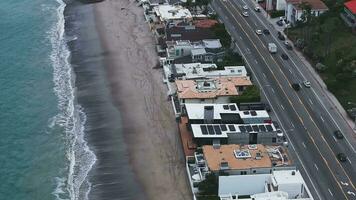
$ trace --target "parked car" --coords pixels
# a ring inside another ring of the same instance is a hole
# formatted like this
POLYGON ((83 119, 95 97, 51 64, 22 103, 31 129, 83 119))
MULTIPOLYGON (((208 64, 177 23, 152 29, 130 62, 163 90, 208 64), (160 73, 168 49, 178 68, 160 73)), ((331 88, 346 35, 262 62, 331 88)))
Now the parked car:
POLYGON ((278 39, 282 40, 283 42, 285 39, 285 38, 282 33, 278 31, 278 39))
POLYGON ((255 31, 257 35, 261 35, 262 34, 262 30, 258 29, 255 31))
POLYGON ((261 12, 260 7, 257 6, 253 9, 257 12, 261 12))
POLYGON ((283 26, 284 25, 283 20, 279 20, 275 23, 279 26, 283 26))
POLYGON ((342 162, 346 162, 347 160, 347 156, 343 153, 338 153, 337 156, 338 160, 342 162))
POLYGON ((284 42, 284 43, 286 47, 288 50, 292 50, 293 48, 291 44, 287 41, 284 42))
POLYGON ((334 130, 334 134, 337 139, 343 139, 344 137, 341 131, 340 130, 336 130, 335 132, 334 130))
POLYGON ((249 16, 248 12, 244 11, 246 12, 244 12, 241 14, 245 17, 248 17, 249 16))
POLYGON ((311 83, 308 81, 304 81, 303 83, 306 88, 310 88, 311 87, 311 83))
POLYGON ((290 58, 285 54, 283 52, 281 55, 282 59, 287 60, 290 58))
POLYGON ((299 91, 300 90, 300 86, 299 83, 294 83, 293 82, 292 87, 295 91, 299 91))
POLYGON ((264 29, 263 32, 265 35, 269 35, 270 33, 271 32, 267 29, 264 29))
POLYGON ((243 8, 244 10, 248 10, 248 6, 246 5, 244 5, 243 8))

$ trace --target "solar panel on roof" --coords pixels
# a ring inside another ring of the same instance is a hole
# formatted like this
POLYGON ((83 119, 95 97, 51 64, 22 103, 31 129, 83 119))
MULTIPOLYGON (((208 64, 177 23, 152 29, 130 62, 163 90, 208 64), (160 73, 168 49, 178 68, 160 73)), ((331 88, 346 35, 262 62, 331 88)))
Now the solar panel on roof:
POLYGON ((225 110, 229 110, 229 105, 223 105, 223 109, 225 110))
POLYGON ((236 131, 235 127, 233 126, 235 125, 228 125, 229 130, 232 131, 236 131))
POLYGON ((253 131, 258 132, 259 132, 259 130, 258 125, 252 125, 252 127, 253 131))
POLYGON ((268 131, 270 131, 268 132, 273 131, 273 129, 271 125, 266 125, 267 132, 268 131))
POLYGON ((259 127, 260 131, 265 132, 266 130, 265 126, 263 125, 259 125, 259 127))
POLYGON ((201 130, 203 135, 207 135, 208 133, 207 127, 204 125, 200 125, 201 130))
POLYGON ((226 125, 222 124, 223 125, 220 125, 221 130, 223 131, 227 131, 227 129, 226 125))
POLYGON ((239 126, 239 128, 242 133, 246 132, 246 128, 243 126, 239 126))
POLYGON ((235 105, 229 105, 230 110, 235 111, 237 110, 235 105))
POLYGON ((215 134, 214 129, 212 125, 207 125, 207 127, 209 135, 214 135, 215 134))
POLYGON ((249 125, 245 126, 245 127, 248 132, 252 132, 253 129, 252 128, 250 125, 249 125))
POLYGON ((214 130, 216 134, 217 135, 221 135, 222 133, 219 125, 214 125, 213 128, 214 126, 214 130))

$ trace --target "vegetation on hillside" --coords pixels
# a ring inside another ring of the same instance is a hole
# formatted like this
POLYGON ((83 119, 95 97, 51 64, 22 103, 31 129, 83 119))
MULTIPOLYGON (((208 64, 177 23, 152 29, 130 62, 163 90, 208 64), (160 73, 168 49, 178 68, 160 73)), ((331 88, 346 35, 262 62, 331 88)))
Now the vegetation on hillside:
POLYGON ((330 10, 317 18, 310 14, 310 6, 306 4, 302 5, 303 9, 307 12, 302 16, 302 20, 297 26, 285 31, 289 38, 294 41, 294 43, 304 54, 320 74, 329 89, 338 99, 343 106, 347 109, 353 106, 346 102, 356 102, 356 35, 353 35, 350 28, 346 26, 344 22, 340 17, 340 12, 343 12, 343 0, 326 0, 324 1, 330 10))
POLYGON ((231 44, 231 38, 227 31, 226 30, 224 24, 222 24, 218 23, 213 26, 212 29, 214 33, 218 40, 219 38, 223 47, 226 47, 224 48, 229 49, 231 44))

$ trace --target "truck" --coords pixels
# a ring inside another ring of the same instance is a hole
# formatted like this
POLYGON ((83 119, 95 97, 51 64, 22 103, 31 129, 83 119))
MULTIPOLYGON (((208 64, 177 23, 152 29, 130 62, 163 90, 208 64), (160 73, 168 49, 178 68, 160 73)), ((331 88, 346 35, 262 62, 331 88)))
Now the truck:
POLYGON ((270 53, 276 53, 277 51, 277 47, 275 43, 268 43, 268 49, 270 53))

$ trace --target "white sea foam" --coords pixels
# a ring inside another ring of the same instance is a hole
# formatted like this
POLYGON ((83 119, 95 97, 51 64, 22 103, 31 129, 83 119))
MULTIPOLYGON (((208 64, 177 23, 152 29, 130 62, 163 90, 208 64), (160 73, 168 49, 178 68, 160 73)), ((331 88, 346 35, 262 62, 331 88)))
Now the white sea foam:
POLYGON ((72 200, 87 199, 91 184, 87 179, 88 174, 96 160, 95 154, 90 150, 84 138, 84 127, 86 120, 86 116, 81 106, 77 104, 75 96, 74 79, 74 75, 69 62, 70 52, 66 44, 65 33, 65 26, 64 11, 66 4, 61 0, 56 0, 60 6, 57 9, 57 18, 58 20, 50 32, 50 38, 52 46, 51 58, 53 65, 54 75, 53 73, 54 89, 55 93, 58 99, 58 104, 59 114, 54 117, 50 123, 50 127, 57 125, 64 128, 66 140, 66 154, 68 161, 67 176, 59 178, 60 177, 55 178, 57 186, 53 194, 57 199, 68 199, 72 200))

